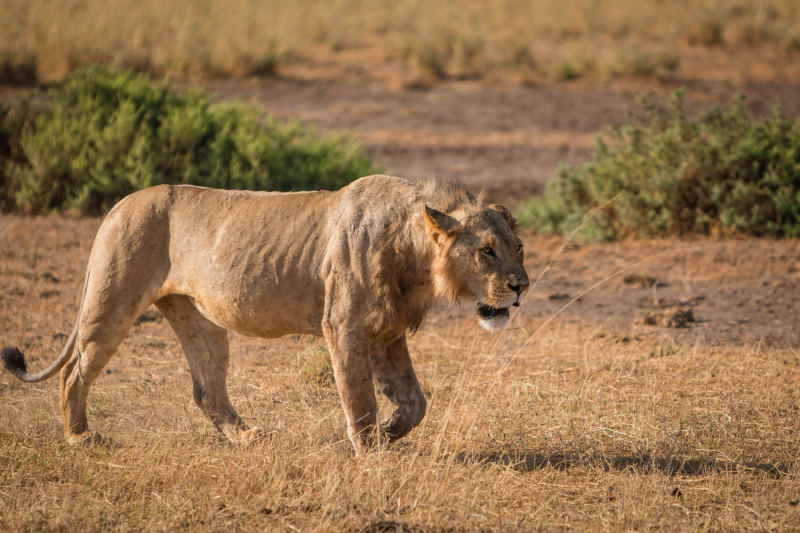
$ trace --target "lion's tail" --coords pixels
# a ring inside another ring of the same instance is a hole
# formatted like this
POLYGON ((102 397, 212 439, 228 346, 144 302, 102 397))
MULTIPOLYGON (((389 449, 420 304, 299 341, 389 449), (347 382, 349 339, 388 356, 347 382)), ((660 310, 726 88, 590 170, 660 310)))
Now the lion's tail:
POLYGON ((88 266, 84 286, 78 313, 78 318, 71 334, 68 339, 66 344, 58 358, 47 368, 37 373, 28 373, 23 353, 16 347, 5 347, 0 350, 0 356, 6 369, 17 378, 24 382, 38 382, 46 380, 50 378, 63 368, 63 367, 70 359, 73 354, 78 332, 78 325, 86 292, 88 286, 89 272, 88 266))
POLYGON ((46 369, 37 373, 28 373, 23 353, 16 347, 5 347, 0 350, 0 356, 6 369, 16 377, 24 382, 38 382, 46 380, 50 378, 58 372, 63 367, 73 354, 78 329, 76 325, 65 346, 58 358, 46 369))

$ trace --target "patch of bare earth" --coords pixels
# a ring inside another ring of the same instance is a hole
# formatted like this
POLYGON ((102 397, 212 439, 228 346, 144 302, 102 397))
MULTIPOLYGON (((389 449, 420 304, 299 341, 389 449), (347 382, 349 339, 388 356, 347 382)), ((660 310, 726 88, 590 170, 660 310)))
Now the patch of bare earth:
MULTIPOLYGON (((5 373, 0 380, 0 531, 244 530, 365 531, 697 530, 789 530, 800 527, 800 394, 797 387, 800 369, 791 303, 798 256, 795 241, 656 241, 570 247, 558 254, 560 239, 525 237, 527 265, 533 278, 543 275, 508 331, 500 336, 481 331, 469 306, 437 311, 409 344, 430 407, 423 424, 400 442, 357 460, 344 436, 344 420, 335 388, 318 363, 320 339, 295 335, 270 341, 231 335, 230 395, 242 416, 269 429, 268 440, 245 450, 225 444, 193 403, 188 365, 167 322, 151 309, 133 329, 92 389, 89 400, 90 426, 112 440, 112 445, 71 447, 62 442, 56 380, 26 386, 5 373), (680 328, 639 324, 643 314, 668 307, 691 308, 696 321, 680 328), (645 259, 587 293, 593 284, 645 259), (580 295, 580 299, 556 316, 557 310, 580 295)), ((41 369, 56 356, 75 320, 85 265, 99 219, 34 218, 0 217, 0 345, 17 345, 26 352, 31 369, 41 369)))
POLYGON ((660 81, 636 80, 604 85, 585 83, 492 83, 485 81, 449 81, 426 85, 395 85, 342 75, 336 78, 309 78, 285 76, 272 79, 207 81, 201 87, 223 100, 237 98, 261 102, 270 112, 284 118, 297 118, 324 131, 354 128, 368 152, 386 167, 388 174, 413 177, 457 178, 472 186, 488 190, 490 200, 514 206, 527 194, 540 191, 561 163, 576 164, 591 159, 595 138, 605 127, 640 123, 644 114, 636 103, 636 93, 652 94, 651 101, 663 103, 669 91, 686 86, 686 115, 695 117, 713 105, 730 106, 739 92, 747 96, 744 107, 750 118, 771 115, 773 106, 778 104, 788 116, 800 115, 800 93, 797 82, 768 80, 717 81, 691 77, 674 77, 660 81))

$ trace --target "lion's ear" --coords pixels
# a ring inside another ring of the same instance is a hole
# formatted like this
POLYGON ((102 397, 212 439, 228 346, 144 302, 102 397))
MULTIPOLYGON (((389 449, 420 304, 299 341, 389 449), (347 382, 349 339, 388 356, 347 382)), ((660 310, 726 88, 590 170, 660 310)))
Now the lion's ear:
POLYGON ((435 242, 439 243, 442 237, 450 235, 455 228, 459 225, 458 221, 452 217, 428 206, 424 204, 423 217, 425 222, 426 230, 430 238, 435 242))
POLYGON ((508 224, 514 232, 517 228, 517 221, 512 215, 509 209, 504 206, 497 204, 492 204, 487 207, 501 214, 508 224))

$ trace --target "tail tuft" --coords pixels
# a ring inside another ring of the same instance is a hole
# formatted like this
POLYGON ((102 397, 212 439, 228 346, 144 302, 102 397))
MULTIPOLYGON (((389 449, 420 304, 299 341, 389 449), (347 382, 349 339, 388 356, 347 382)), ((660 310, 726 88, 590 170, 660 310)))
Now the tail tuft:
POLYGON ((21 375, 26 373, 27 369, 23 354, 15 347, 4 347, 0 352, 0 357, 2 358, 4 366, 8 371, 18 377, 21 375))

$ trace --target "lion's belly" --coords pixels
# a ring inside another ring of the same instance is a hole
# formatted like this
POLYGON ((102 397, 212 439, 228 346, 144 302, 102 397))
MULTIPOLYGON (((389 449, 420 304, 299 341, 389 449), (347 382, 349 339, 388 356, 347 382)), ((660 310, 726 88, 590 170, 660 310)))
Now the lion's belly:
POLYGON ((204 316, 219 326, 244 335, 266 338, 274 338, 289 334, 308 334, 322 336, 321 322, 324 304, 324 288, 312 279, 300 284, 294 283, 277 284, 267 279, 256 280, 251 282, 245 277, 231 276, 226 279, 214 278, 202 275, 183 283, 167 284, 162 288, 162 296, 168 294, 182 294, 190 297, 197 308, 204 316))
POLYGON ((270 302, 225 301, 216 296, 193 298, 196 306, 201 313, 219 326, 244 335, 266 338, 275 338, 290 334, 308 334, 322 336, 321 322, 322 310, 316 309, 307 302, 294 302, 290 304, 276 299, 270 302))
POLYGON ((170 237, 170 272, 161 292, 183 294, 192 298, 198 310, 217 325, 245 335, 272 338, 288 334, 305 334, 322 335, 321 320, 324 303, 324 286, 320 278, 321 265, 328 240, 326 229, 326 203, 330 193, 304 193, 282 194, 232 192, 176 187, 176 200, 171 212, 170 237))

